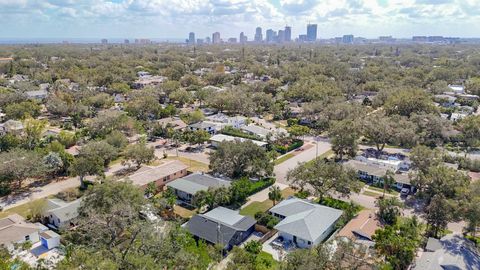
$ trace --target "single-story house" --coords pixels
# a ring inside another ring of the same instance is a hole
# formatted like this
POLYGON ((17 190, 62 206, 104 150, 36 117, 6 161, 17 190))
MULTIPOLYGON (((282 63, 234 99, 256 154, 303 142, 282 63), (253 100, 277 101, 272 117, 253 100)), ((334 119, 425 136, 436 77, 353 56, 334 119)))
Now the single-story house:
POLYGON ((128 179, 132 181, 133 184, 142 188, 145 189, 149 183, 154 182, 158 188, 164 187, 168 183, 176 179, 186 176, 187 172, 188 166, 180 161, 176 160, 172 160, 164 163, 158 166, 144 166, 138 171, 134 174, 129 176, 128 179))
POLYGON ((39 100, 43 100, 44 99, 48 96, 48 92, 45 90, 36 90, 34 91, 29 91, 25 92, 25 93, 29 99, 39 100))
POLYGON ((49 230, 47 231, 41 232, 39 233, 40 239, 42 246, 49 250, 57 247, 60 246, 60 235, 59 235, 53 231, 49 230))
POLYGON ((184 121, 179 118, 173 117, 167 117, 169 118, 164 118, 157 120, 157 123, 163 126, 167 126, 171 127, 175 130, 184 130, 187 126, 187 125, 184 121))
POLYGON ((395 181, 396 187, 399 189, 405 188, 409 188, 413 191, 414 187, 411 186, 410 179, 407 173, 395 173, 395 171, 386 166, 381 166, 377 164, 370 163, 366 163, 358 160, 350 160, 346 162, 345 161, 344 166, 354 169, 358 173, 358 177, 363 180, 369 183, 383 183, 383 178, 389 170, 396 174, 393 175, 395 181))
POLYGON ((79 155, 81 147, 82 146, 76 145, 75 145, 65 150, 65 151, 70 154, 74 156, 75 156, 79 155))
POLYGON ((244 138, 236 137, 231 136, 222 134, 218 134, 213 136, 208 140, 210 141, 212 146, 214 147, 218 147, 218 146, 221 142, 228 141, 240 141, 238 142, 250 141, 257 145, 261 147, 265 147, 269 144, 268 143, 260 141, 252 140, 244 138))
POLYGON ((201 173, 194 173, 184 177, 171 182, 166 185, 167 187, 172 189, 176 195, 178 199, 190 205, 196 193, 203 190, 204 192, 210 188, 228 187, 231 185, 230 181, 214 177, 207 174, 201 173))
POLYGON ((212 135, 215 134, 222 129, 222 127, 219 123, 215 123, 210 121, 203 121, 201 122, 195 123, 188 126, 188 130, 193 131, 198 131, 202 130, 207 132, 212 135))
POLYGON ((30 223, 25 221, 23 217, 17 214, 13 214, 1 219, 0 220, 0 246, 9 247, 14 244, 19 244, 28 241, 35 243, 39 241, 39 233, 43 227, 36 224, 30 223))
POLYGON ((250 125, 243 126, 242 125, 241 130, 249 134, 258 136, 259 137, 265 140, 268 135, 274 133, 270 130, 253 124, 250 125))
POLYGON ((457 113, 452 113, 450 117, 450 120, 454 122, 460 121, 461 120, 467 117, 468 117, 469 114, 465 113, 455 112, 457 113))
POLYGON ((314 203, 294 197, 284 200, 270 209, 270 214, 277 217, 282 220, 273 228, 279 231, 279 236, 283 238, 283 241, 290 241, 300 248, 310 248, 320 243, 325 240, 334 232, 336 224, 342 215, 343 211, 314 203))
POLYGON ((465 89, 463 85, 448 85, 449 88, 456 94, 461 94, 465 93, 465 89))
POLYGON ((351 220, 338 232, 337 236, 341 237, 345 237, 350 239, 358 243, 365 245, 370 246, 374 244, 372 237, 375 232, 381 225, 375 213, 375 211, 371 210, 362 210, 351 220))
POLYGON ((54 198, 47 200, 47 206, 45 211, 43 215, 46 222, 48 226, 58 230, 63 229, 67 229, 75 225, 74 219, 78 217, 78 210, 81 204, 82 199, 80 198, 76 200, 70 202, 66 202, 59 199, 54 198))
POLYGON ((460 269, 480 269, 480 255, 473 243, 466 239, 461 234, 449 234, 440 239, 429 238, 424 251, 416 260, 411 268, 413 270, 426 270, 449 269, 453 270, 460 269))
POLYGON ((242 116, 236 116, 230 117, 222 113, 212 115, 206 117, 207 120, 212 122, 219 123, 223 124, 223 127, 228 126, 234 127, 234 128, 238 129, 245 125, 246 125, 247 119, 246 117, 242 116))
POLYGON ((239 245, 247 239, 254 230, 256 220, 250 217, 241 215, 236 211, 222 207, 218 207, 204 214, 197 214, 190 219, 186 225, 186 227, 195 238, 204 240, 209 243, 221 245, 225 250, 230 250, 234 246, 239 245))

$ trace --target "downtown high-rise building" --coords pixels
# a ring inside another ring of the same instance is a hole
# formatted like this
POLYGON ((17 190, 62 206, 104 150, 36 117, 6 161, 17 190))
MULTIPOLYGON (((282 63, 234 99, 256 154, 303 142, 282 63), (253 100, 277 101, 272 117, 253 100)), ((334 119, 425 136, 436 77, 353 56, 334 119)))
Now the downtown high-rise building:
POLYGON ((254 41, 259 43, 263 41, 262 27, 261 29, 261 27, 257 27, 255 32, 254 41))
POLYGON ((307 41, 313 42, 317 40, 317 24, 308 24, 307 27, 307 41))
POLYGON ((216 32, 212 34, 212 44, 220 44, 221 42, 220 33, 218 32, 216 32))
POLYGON ((343 35, 342 39, 342 43, 347 44, 353 44, 354 42, 354 35, 343 35))
POLYGON ((243 44, 247 43, 248 39, 248 37, 243 33, 245 32, 241 32, 239 37, 239 41, 242 45, 243 44))
POLYGON ((190 45, 194 45, 196 40, 195 39, 195 34, 194 32, 190 32, 189 34, 188 43, 190 45))
POLYGON ((291 31, 291 27, 289 26, 285 26, 284 33, 285 38, 284 39, 285 42, 291 42, 292 38, 291 31))
POLYGON ((266 41, 267 43, 271 43, 276 41, 276 32, 272 29, 268 29, 266 32, 266 41))
POLYGON ((278 33, 277 38, 277 42, 281 43, 285 42, 285 31, 283 30, 279 30, 278 33))

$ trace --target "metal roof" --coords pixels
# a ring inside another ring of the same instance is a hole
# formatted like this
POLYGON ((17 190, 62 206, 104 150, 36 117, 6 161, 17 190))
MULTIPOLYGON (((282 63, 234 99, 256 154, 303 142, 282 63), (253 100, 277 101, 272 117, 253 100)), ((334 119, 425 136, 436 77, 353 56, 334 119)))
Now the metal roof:
POLYGON ((225 180, 214 177, 206 174, 199 173, 195 173, 173 181, 167 184, 167 186, 193 195, 199 191, 204 190, 208 190, 209 187, 217 188, 222 187, 226 187, 230 186, 230 181, 225 180))

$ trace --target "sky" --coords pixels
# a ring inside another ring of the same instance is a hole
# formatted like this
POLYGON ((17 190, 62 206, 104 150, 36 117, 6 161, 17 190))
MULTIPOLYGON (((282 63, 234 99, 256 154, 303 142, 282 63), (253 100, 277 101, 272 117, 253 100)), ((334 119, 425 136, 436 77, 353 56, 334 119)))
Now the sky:
POLYGON ((187 38, 189 32, 195 32, 197 38, 204 38, 219 30, 222 38, 237 37, 243 31, 252 40, 256 26, 262 26, 265 35, 265 30, 270 28, 276 30, 288 25, 292 27, 292 36, 306 33, 306 23, 318 23, 318 38, 330 38, 347 34, 371 38, 383 35, 391 35, 398 38, 406 38, 415 35, 438 35, 460 37, 480 37, 480 0, 0 0, 0 38, 165 38, 180 39, 187 38))

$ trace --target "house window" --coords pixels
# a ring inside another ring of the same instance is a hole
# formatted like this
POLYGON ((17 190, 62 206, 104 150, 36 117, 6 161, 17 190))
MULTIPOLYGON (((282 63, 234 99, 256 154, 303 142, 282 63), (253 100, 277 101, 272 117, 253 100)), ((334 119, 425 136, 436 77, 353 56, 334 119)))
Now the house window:
POLYGON ((60 219, 57 219, 58 223, 59 225, 60 223, 60 219))
POLYGON ((25 241, 29 241, 30 239, 30 235, 26 235, 25 237, 25 241))

